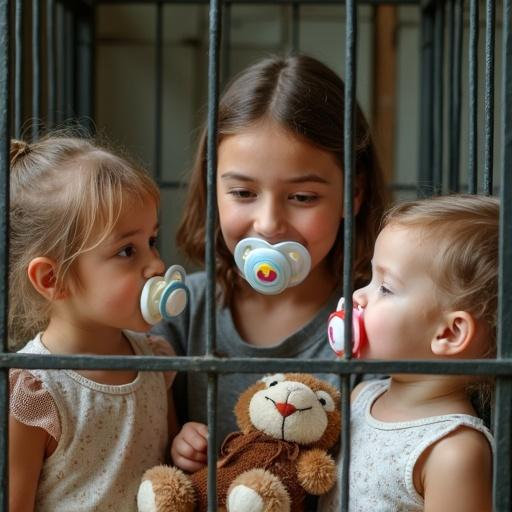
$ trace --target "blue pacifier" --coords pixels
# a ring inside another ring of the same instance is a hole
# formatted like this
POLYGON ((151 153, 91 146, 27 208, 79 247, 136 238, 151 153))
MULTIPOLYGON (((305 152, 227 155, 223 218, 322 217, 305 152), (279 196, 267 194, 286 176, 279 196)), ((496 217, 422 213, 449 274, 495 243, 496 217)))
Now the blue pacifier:
POLYGON ((142 316, 147 323, 153 325, 162 319, 169 320, 183 312, 188 302, 188 289, 184 282, 186 275, 184 268, 179 265, 172 265, 166 272, 164 276, 156 276, 148 280, 145 284, 141 294, 140 305, 142 316))
POLYGON ((287 288, 301 283, 309 273, 311 265, 311 258, 306 248, 297 242, 287 241, 272 245, 264 240, 257 238, 247 238, 242 240, 236 245, 234 253, 235 261, 244 278, 258 292, 269 295, 278 294, 287 288))

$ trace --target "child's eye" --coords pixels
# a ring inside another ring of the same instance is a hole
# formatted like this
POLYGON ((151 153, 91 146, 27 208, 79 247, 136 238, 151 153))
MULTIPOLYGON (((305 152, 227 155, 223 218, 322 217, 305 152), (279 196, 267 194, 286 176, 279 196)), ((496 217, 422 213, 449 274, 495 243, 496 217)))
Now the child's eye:
POLYGON ((384 285, 383 284, 379 286, 379 291, 381 295, 387 295, 392 294, 392 291, 384 285))
POLYGON ((239 199, 248 199, 253 198, 255 194, 248 190, 244 189, 234 189, 229 191, 229 194, 233 196, 234 198, 239 199))
POLYGON ((149 240, 149 245, 151 248, 155 248, 157 245, 157 237, 155 236, 156 237, 151 237, 149 240))
POLYGON ((291 194, 290 199, 302 204, 311 203, 317 200, 319 196, 308 194, 304 194, 299 193, 295 194, 291 194))
POLYGON ((135 253, 135 249, 133 245, 129 245, 125 247, 122 250, 117 253, 118 256, 126 258, 129 257, 133 256, 135 253))

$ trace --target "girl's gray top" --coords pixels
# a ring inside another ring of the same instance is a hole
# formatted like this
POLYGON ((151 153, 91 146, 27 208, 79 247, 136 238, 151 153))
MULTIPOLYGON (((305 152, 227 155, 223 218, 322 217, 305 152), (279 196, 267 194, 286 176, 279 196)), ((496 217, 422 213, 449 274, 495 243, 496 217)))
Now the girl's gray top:
MULTIPOLYGON (((244 341, 237 332, 230 309, 218 307, 216 315, 217 345, 217 354, 221 357, 233 357, 296 358, 305 360, 328 359, 335 359, 336 356, 330 347, 326 336, 328 315, 335 310, 341 291, 337 290, 326 304, 308 324, 287 338, 270 347, 255 347, 244 341)), ((161 322, 153 328, 153 333, 163 335, 172 345, 178 355, 196 356, 205 355, 206 339, 206 272, 199 272, 187 276, 187 285, 190 291, 189 304, 185 311, 171 322, 161 322)), ((173 386, 176 407, 181 421, 194 421, 206 423, 207 417, 206 395, 207 391, 207 375, 196 372, 188 372, 188 374, 179 374, 173 386)), ((217 415, 218 421, 217 440, 219 445, 226 435, 238 429, 233 411, 235 403, 242 392, 260 378, 261 374, 243 373, 219 375, 218 384, 217 415)), ((318 378, 324 378, 339 388, 339 376, 330 374, 319 374, 318 378)))

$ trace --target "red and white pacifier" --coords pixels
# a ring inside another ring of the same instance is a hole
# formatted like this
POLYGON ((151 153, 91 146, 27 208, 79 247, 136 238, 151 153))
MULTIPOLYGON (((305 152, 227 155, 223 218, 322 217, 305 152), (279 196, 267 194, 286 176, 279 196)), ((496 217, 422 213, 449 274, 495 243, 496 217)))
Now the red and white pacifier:
MULTIPOLYGON (((328 339, 331 347, 338 356, 343 356, 345 352, 344 347, 345 317, 344 298, 341 298, 337 306, 337 310, 330 314, 328 321, 328 330, 327 328, 328 339)), ((360 305, 352 310, 352 357, 359 358, 363 347, 367 342, 367 337, 364 325, 363 314, 363 310, 360 305)))

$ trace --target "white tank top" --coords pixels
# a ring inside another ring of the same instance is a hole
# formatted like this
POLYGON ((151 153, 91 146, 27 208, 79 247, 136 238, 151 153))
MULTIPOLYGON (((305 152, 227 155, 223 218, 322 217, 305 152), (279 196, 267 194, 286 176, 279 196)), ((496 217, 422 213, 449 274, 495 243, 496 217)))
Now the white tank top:
MULTIPOLYGON (((480 418, 464 414, 450 414, 403 422, 381 422, 371 416, 371 408, 376 399, 388 388, 389 380, 370 381, 362 390, 351 405, 351 447, 349 497, 349 512, 421 512, 424 508, 424 500, 416 491, 413 480, 413 471, 418 458, 427 448, 463 425, 483 433, 493 448, 493 437, 480 418)), ((340 489, 338 483, 332 491, 321 498, 318 510, 322 512, 338 512, 340 508, 340 489)), ((341 455, 338 459, 338 469, 341 463, 341 455)))
MULTIPOLYGON (((107 385, 94 382, 71 370, 31 370, 53 397, 60 417, 61 435, 55 452, 44 461, 36 495, 36 512, 80 512, 135 511, 137 490, 143 472, 150 467, 163 463, 168 442, 167 407, 167 387, 163 372, 139 372, 133 382, 122 385, 107 385)), ((153 355, 144 335, 129 333, 128 337, 136 355, 153 355)), ((37 336, 19 352, 38 354, 49 354, 37 336)))

